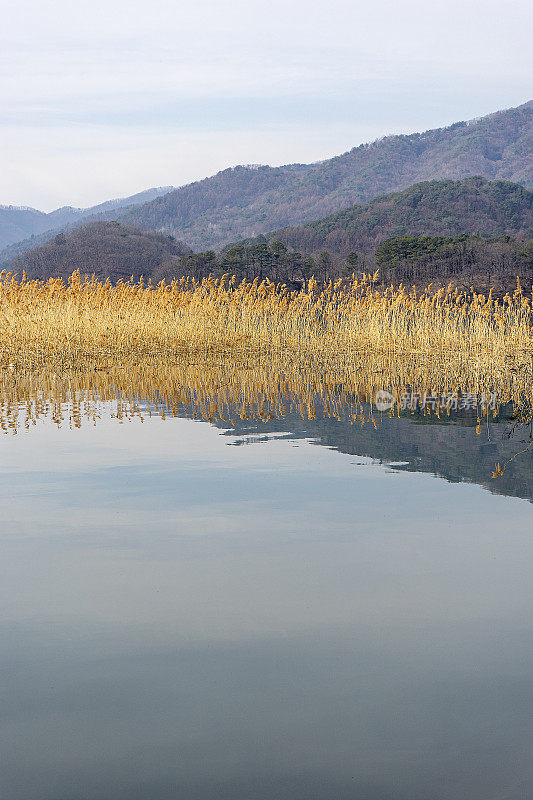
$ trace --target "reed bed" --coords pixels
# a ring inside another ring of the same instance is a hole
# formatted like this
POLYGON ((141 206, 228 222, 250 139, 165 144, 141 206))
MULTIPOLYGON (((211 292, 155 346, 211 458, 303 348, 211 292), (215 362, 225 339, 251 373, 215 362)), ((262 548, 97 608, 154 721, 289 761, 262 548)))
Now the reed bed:
POLYGON ((231 358, 292 359, 329 368, 352 367, 371 353, 428 358, 448 369, 461 360, 462 368, 489 374, 495 369, 518 369, 531 361, 533 350, 533 315, 531 302, 518 283, 514 294, 501 299, 447 289, 419 294, 413 289, 391 287, 377 291, 374 275, 319 286, 313 279, 298 293, 268 280, 238 283, 234 277, 208 278, 198 282, 186 278, 154 286, 141 282, 102 283, 74 272, 66 284, 60 278, 34 282, 5 273, 0 274, 0 366, 10 369, 29 369, 48 364, 62 369, 96 361, 108 364, 157 358, 160 363, 176 363, 199 356, 231 358))

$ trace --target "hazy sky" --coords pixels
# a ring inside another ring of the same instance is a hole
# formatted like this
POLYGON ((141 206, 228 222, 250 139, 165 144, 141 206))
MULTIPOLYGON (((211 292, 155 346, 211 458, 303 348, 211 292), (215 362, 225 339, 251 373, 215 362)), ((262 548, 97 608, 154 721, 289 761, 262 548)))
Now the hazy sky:
POLYGON ((0 0, 0 203, 27 204, 47 210, 67 204, 84 206, 156 185, 181 185, 237 163, 283 163, 324 159, 387 133, 412 132, 478 116, 531 99, 533 9, 530 0, 313 0, 142 0, 0 0))

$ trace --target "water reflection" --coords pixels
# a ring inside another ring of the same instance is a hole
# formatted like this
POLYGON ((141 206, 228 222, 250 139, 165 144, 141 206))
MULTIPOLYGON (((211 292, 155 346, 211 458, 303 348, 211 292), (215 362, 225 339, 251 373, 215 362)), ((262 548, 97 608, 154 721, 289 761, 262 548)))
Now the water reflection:
MULTIPOLYGON (((2 436, 0 555, 1 649, 0 796, 15 800, 323 800, 329 798, 368 800, 518 800, 532 794, 530 711, 533 698, 532 506, 527 501, 486 492, 494 460, 502 461, 513 444, 501 437, 511 406, 485 416, 477 435, 478 409, 442 417, 420 412, 398 417, 377 414, 351 387, 311 385, 303 399, 313 412, 301 417, 302 397, 287 387, 275 396, 249 383, 214 417, 213 397, 188 384, 169 396, 162 385, 133 392, 126 386, 66 387, 76 402, 44 385, 30 396, 12 384, 7 430, 20 423, 19 434, 2 436), (25 430, 28 401, 34 404, 25 430), (392 468, 378 461, 405 462, 392 468)), ((514 460, 496 483, 498 490, 530 497, 524 458, 514 460)))
POLYGON ((532 385, 526 373, 518 378, 511 372, 485 383, 480 375, 468 375, 461 384, 445 382, 451 377, 433 372, 430 365, 418 361, 390 363, 377 360, 369 373, 367 360, 359 373, 329 373, 310 368, 282 371, 257 363, 225 364, 205 362, 166 368, 146 364, 117 368, 95 368, 59 373, 48 370, 26 373, 4 374, 0 384, 0 425, 5 434, 26 431, 45 421, 78 429, 85 421, 96 425, 102 416, 115 418, 120 423, 154 416, 199 419, 239 436, 237 444, 257 443, 273 436, 312 439, 318 444, 396 465, 394 468, 432 473, 451 481, 471 481, 482 485, 494 492, 533 500, 532 385), (388 402, 383 409, 383 395, 388 402))

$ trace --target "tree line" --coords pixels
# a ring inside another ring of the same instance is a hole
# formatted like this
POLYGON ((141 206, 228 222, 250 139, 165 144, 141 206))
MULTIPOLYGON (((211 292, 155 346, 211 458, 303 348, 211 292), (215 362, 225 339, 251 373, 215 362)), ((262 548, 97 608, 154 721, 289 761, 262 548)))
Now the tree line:
POLYGON ((281 241, 268 242, 265 237, 227 247, 220 252, 206 251, 182 256, 172 264, 171 272, 200 279, 211 274, 217 276, 228 273, 240 279, 266 278, 298 288, 312 276, 320 282, 334 281, 364 272, 378 272, 380 284, 419 284, 451 280, 459 285, 480 284, 480 288, 494 284, 503 288, 514 283, 518 275, 527 284, 533 282, 533 240, 523 241, 507 236, 491 238, 462 234, 454 237, 432 236, 402 236, 386 238, 373 252, 353 251, 344 256, 325 250, 314 255, 305 255, 289 248, 281 241))
POLYGON ((210 274, 217 276, 227 273, 234 275, 239 279, 268 278, 297 288, 312 276, 321 281, 335 280, 340 276, 346 276, 352 273, 358 262, 358 255, 354 252, 344 259, 325 251, 314 256, 304 255, 298 251, 290 250, 280 241, 269 242, 265 240, 231 245, 217 254, 213 250, 182 256, 179 260, 180 272, 200 280, 210 274))

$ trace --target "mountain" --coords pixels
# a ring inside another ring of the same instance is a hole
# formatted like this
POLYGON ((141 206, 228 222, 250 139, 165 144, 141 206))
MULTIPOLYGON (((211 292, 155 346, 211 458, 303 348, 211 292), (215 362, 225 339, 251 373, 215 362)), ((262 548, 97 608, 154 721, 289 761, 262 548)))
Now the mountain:
POLYGON ((354 272, 378 272, 381 285, 400 282, 424 288, 431 282, 435 287, 451 284, 467 292, 472 287, 483 294, 492 289, 494 296, 502 296, 515 289, 517 276, 529 290, 533 282, 533 193, 520 185, 501 181, 489 182, 479 176, 458 181, 432 181, 419 183, 406 190, 377 198, 364 205, 354 206, 320 220, 299 226, 288 227, 229 245, 216 254, 212 250, 181 257, 181 272, 199 279, 209 274, 220 276, 227 273, 248 279, 265 276, 296 288, 312 275, 323 281, 339 279, 354 272))
POLYGON ((0 206, 0 249, 43 233, 61 228, 93 216, 111 213, 115 216, 118 210, 149 202, 174 188, 170 186, 148 189, 125 198, 115 199, 87 208, 75 208, 71 206, 62 207, 51 212, 45 213, 32 208, 11 206, 0 206))
POLYGON ((9 244, 26 238, 36 232, 40 232, 47 223, 47 214, 29 207, 20 207, 9 205, 0 205, 0 247, 4 247, 9 244))
POLYGON ((268 166, 240 166, 222 171, 216 175, 180 188, 126 212, 121 220, 146 228, 172 233, 195 249, 218 248, 236 240, 253 237, 274 229, 318 219, 347 207, 367 202, 377 196, 402 190, 416 183, 436 179, 459 180, 476 174, 489 180, 517 182, 533 190, 533 100, 519 107, 498 112, 482 118, 416 134, 388 136, 369 144, 361 145, 340 156, 311 165, 297 164, 273 168, 268 166))
POLYGON ((66 233, 61 233, 41 246, 18 256, 11 265, 11 270, 20 274, 25 270, 29 278, 67 277, 76 269, 88 274, 95 273, 97 278, 103 280, 108 277, 114 282, 119 279, 128 280, 133 276, 136 281, 142 275, 156 279, 175 274, 179 257, 191 252, 189 248, 167 235, 146 231, 116 222, 91 222, 66 233))
POLYGON ((353 206, 323 219, 295 227, 289 227, 267 234, 266 239, 272 241, 281 240, 286 246, 305 253, 313 253, 327 249, 341 256, 353 251, 369 251, 388 238, 407 235, 454 236, 464 233, 492 236, 514 235, 524 239, 533 238, 533 192, 515 183, 499 181, 489 182, 479 176, 462 180, 429 181, 416 184, 403 191, 379 197, 363 205, 353 206))
POLYGON ((533 190, 533 100, 519 107, 498 112, 482 118, 416 134, 388 136, 369 144, 361 145, 340 156, 313 164, 295 164, 279 167, 253 165, 230 168, 214 176, 177 189, 162 187, 87 209, 62 208, 47 214, 32 209, 0 208, 0 268, 7 265, 17 255, 83 222, 115 219, 147 229, 172 234, 195 249, 219 248, 231 242, 264 234, 276 229, 297 225, 324 217, 356 204, 363 204, 381 195, 399 191, 422 181, 441 179, 459 180, 474 175, 493 181, 513 181, 533 190))
POLYGON ((474 177, 458 181, 449 180, 422 182, 402 191, 377 198, 363 205, 354 206, 315 222, 281 229, 225 248, 218 256, 211 252, 193 254, 187 246, 168 235, 117 222, 94 221, 59 234, 41 246, 16 256, 9 268, 20 273, 25 269, 29 277, 67 276, 75 269, 113 279, 144 276, 155 281, 187 274, 199 277, 230 272, 241 277, 268 275, 276 280, 299 281, 314 272, 325 279, 341 277, 346 271, 345 257, 351 254, 349 264, 374 272, 377 267, 387 280, 408 282, 452 279, 460 284, 485 286, 486 281, 505 292, 519 273, 530 285, 533 229, 533 192, 517 184, 474 177), (331 254, 326 258, 308 259, 325 251, 331 254))
POLYGON ((55 210, 46 215, 50 224, 47 230, 55 229, 63 226, 67 226, 78 221, 98 217, 102 218, 110 213, 114 215, 119 209, 127 209, 153 200, 162 195, 173 190, 173 186, 165 186, 161 187, 156 187, 145 190, 124 198, 119 198, 106 201, 91 207, 83 208, 77 208, 70 206, 66 206, 55 210))

